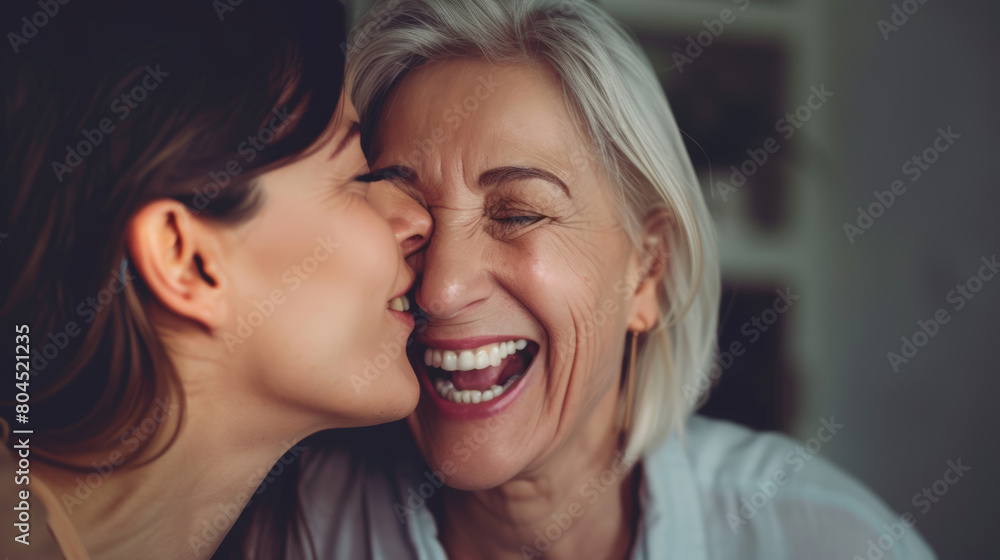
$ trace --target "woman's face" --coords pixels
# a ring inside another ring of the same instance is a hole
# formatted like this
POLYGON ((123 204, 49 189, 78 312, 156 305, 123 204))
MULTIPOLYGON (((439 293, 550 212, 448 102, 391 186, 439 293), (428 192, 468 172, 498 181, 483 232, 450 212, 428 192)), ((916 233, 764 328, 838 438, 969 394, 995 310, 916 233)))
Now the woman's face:
POLYGON ((231 230, 229 237, 232 295, 225 341, 241 370, 237 381, 251 398, 246 405, 281 403, 292 418, 322 419, 316 427, 369 424, 402 418, 414 408, 419 394, 418 384, 405 355, 405 344, 414 324, 407 302, 399 299, 411 288, 415 274, 403 259, 430 237, 430 215, 411 198, 392 193, 399 190, 385 183, 370 186, 354 179, 369 171, 359 142, 357 115, 352 105, 342 96, 341 116, 335 130, 316 153, 260 176, 261 206, 257 215, 231 230))
POLYGON ((557 78, 546 67, 530 65, 498 67, 476 59, 457 59, 416 69, 395 89, 380 117, 372 154, 372 169, 400 166, 393 182, 410 191, 430 210, 436 229, 425 251, 412 259, 421 274, 415 291, 417 304, 428 314, 428 327, 419 329, 410 355, 422 387, 421 403, 408 422, 429 465, 444 474, 448 485, 463 489, 488 488, 532 472, 563 456, 568 447, 602 448, 614 441, 618 430, 617 403, 624 342, 637 299, 633 297, 639 258, 620 222, 613 200, 614 186, 591 157, 591 146, 575 127, 557 78))

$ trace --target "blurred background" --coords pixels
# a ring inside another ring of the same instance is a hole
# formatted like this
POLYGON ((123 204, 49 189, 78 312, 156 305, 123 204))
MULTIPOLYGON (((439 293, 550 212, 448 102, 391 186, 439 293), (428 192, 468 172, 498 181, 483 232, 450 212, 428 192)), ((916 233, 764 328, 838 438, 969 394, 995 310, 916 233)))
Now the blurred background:
MULTIPOLYGON (((650 56, 682 129, 718 228, 724 286, 719 348, 740 341, 747 350, 727 367, 701 412, 760 429, 781 431, 803 440, 813 437, 825 418, 845 426, 819 453, 867 484, 899 513, 912 512, 921 532, 942 559, 997 558, 995 501, 1000 495, 994 473, 1000 466, 1000 426, 992 396, 999 394, 1000 274, 986 265, 1000 252, 1000 193, 995 186, 1000 88, 998 69, 1000 4, 982 0, 606 0, 599 2, 635 34, 650 56), (971 468, 954 485, 941 482, 950 463, 971 468), (790 308, 774 305, 779 290, 798 297, 790 308)), ((357 2, 355 10, 361 14, 370 3, 357 2)))

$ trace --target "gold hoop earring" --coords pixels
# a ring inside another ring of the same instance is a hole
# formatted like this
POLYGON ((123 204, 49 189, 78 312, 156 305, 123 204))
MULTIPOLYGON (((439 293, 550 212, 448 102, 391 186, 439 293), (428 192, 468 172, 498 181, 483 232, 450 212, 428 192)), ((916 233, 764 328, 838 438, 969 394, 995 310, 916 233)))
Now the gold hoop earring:
POLYGON ((634 399, 635 385, 635 365, 637 353, 636 344, 638 333, 634 331, 628 331, 629 335, 629 359, 626 369, 624 381, 625 399, 625 405, 623 423, 623 431, 627 433, 631 425, 634 399))

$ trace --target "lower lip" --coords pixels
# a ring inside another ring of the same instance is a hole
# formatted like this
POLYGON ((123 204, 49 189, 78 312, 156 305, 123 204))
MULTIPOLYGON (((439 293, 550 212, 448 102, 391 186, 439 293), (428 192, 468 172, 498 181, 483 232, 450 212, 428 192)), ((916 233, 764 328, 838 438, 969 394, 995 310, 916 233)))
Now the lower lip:
MULTIPOLYGON (((506 410, 518 397, 525 389, 528 381, 533 378, 532 373, 539 361, 540 348, 526 370, 521 373, 521 377, 508 389, 500 396, 484 403, 474 404, 459 404, 441 397, 433 386, 430 377, 424 369, 422 361, 414 368, 419 370, 418 376, 421 381, 425 398, 430 400, 442 416, 449 420, 465 421, 482 419, 494 416, 506 410)), ((412 345, 410 353, 411 364, 423 359, 423 351, 417 352, 417 345, 412 345)))
POLYGON ((415 327, 415 321, 414 317, 411 312, 405 311, 399 311, 391 309, 387 309, 391 315, 403 323, 411 330, 415 327))

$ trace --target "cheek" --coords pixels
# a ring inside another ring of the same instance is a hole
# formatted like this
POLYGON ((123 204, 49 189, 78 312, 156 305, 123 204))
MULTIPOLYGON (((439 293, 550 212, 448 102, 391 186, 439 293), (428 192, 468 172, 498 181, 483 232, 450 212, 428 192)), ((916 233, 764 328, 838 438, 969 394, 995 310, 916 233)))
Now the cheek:
POLYGON ((342 268, 341 274, 354 288, 355 292, 344 296, 359 298, 365 293, 370 304, 383 308, 390 296, 395 295, 390 293, 396 280, 399 267, 402 262, 400 253, 390 226, 370 205, 359 199, 338 215, 335 228, 340 242, 338 260, 342 268))
POLYGON ((510 247, 505 255, 503 269, 511 271, 506 282, 510 292, 543 328, 546 338, 546 376, 548 406, 554 409, 562 408, 564 399, 593 398, 606 387, 608 380, 617 373, 620 343, 624 335, 627 309, 626 294, 616 293, 614 286, 625 275, 628 244, 621 239, 602 239, 596 234, 584 232, 575 235, 554 233, 536 243, 510 247))
POLYGON ((385 307, 396 280, 400 259, 393 235, 387 223, 366 203, 357 201, 330 218, 335 222, 329 227, 329 237, 335 240, 336 247, 323 272, 323 280, 310 287, 307 298, 301 311, 315 323, 318 331, 325 331, 328 335, 328 341, 320 341, 314 352, 337 348, 338 360, 351 360, 354 354, 370 356, 381 339, 385 337, 387 329, 385 307))
POLYGON ((344 367, 356 353, 371 354, 385 328, 384 308, 395 280, 400 259, 390 227, 363 200, 342 200, 324 210, 318 207, 311 213, 297 213, 294 220, 271 224, 254 233, 247 246, 256 243, 252 265, 240 280, 243 290, 237 305, 240 311, 233 327, 243 334, 250 334, 244 340, 252 342, 260 363, 280 361, 293 369, 326 371, 333 367, 344 367))

